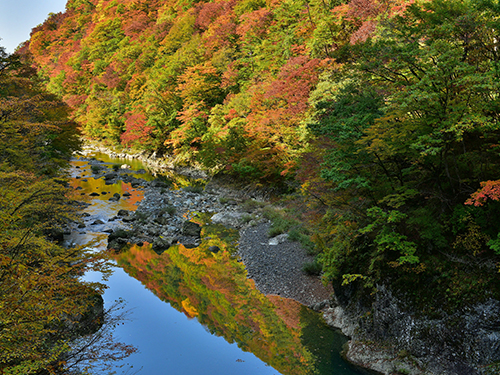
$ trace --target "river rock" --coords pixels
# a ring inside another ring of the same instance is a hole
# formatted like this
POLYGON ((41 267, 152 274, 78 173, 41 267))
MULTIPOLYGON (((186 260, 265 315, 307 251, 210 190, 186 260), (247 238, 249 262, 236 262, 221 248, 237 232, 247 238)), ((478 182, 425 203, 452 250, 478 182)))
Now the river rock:
POLYGON ((112 201, 117 202, 119 199, 120 201, 121 195, 118 193, 114 193, 112 197, 108 199, 110 200, 108 201, 112 201))
POLYGON ((278 245, 285 242, 288 238, 288 234, 284 233, 270 239, 269 240, 268 244, 274 246, 278 245))
POLYGON ((112 173, 108 173, 103 176, 104 180, 109 181, 107 180, 112 180, 118 177, 117 173, 111 172, 112 173))
POLYGON ((154 221, 159 224, 162 225, 167 225, 169 222, 169 217, 166 215, 159 215, 161 216, 156 217, 154 221))
POLYGON ((243 219, 246 214, 247 213, 232 211, 225 211, 214 214, 211 219, 213 224, 220 224, 231 227, 236 228, 240 228, 243 224, 243 219))
POLYGON ((158 188, 168 188, 169 186, 168 184, 163 181, 159 180, 160 179, 156 179, 151 182, 151 187, 158 188))
POLYGON ((182 230, 182 234, 186 236, 199 237, 200 237, 201 233, 201 226, 198 224, 190 221, 186 221, 183 223, 182 230))
POLYGON ((182 237, 179 241, 185 248, 189 249, 198 247, 201 243, 201 242, 200 238, 196 237, 182 237))
POLYGON ((93 192, 88 195, 92 197, 99 196, 100 196, 100 194, 96 192, 93 192))
POLYGON ((135 235, 135 231, 132 230, 118 229, 109 234, 108 238, 108 242, 107 249, 112 249, 116 251, 122 250, 130 241, 135 235))
POLYGON ((122 217, 122 221, 125 223, 129 223, 135 221, 136 219, 135 215, 129 215, 122 217))
POLYGON ((121 238, 117 238, 109 242, 109 238, 107 248, 109 250, 121 251, 128 243, 127 239, 121 238))
POLYGON ((122 209, 120 209, 117 214, 117 216, 124 217, 124 216, 128 216, 130 215, 130 211, 122 209))
POLYGON ((220 250, 221 249, 217 246, 211 246, 207 249, 213 253, 218 253, 220 250))
POLYGON ((155 239, 152 244, 152 248, 156 253, 160 255, 169 248, 171 247, 174 242, 175 244, 175 239, 172 237, 166 237, 160 236, 156 238, 155 239))

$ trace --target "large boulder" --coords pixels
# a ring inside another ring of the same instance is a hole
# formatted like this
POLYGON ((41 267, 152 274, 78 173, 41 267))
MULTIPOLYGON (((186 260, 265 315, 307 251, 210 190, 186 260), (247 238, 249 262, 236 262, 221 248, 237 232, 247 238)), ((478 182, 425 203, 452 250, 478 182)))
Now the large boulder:
POLYGON ((156 253, 160 255, 161 254, 169 248, 176 242, 174 238, 172 237, 168 237, 160 236, 156 238, 155 238, 152 244, 152 248, 156 253))
POLYGON ((120 251, 121 250, 129 243, 131 238, 135 235, 135 231, 119 229, 109 234, 108 238, 108 242, 107 249, 112 249, 116 251, 120 251))
POLYGON ((229 226, 235 228, 240 228, 244 222, 244 218, 247 214, 243 212, 231 211, 225 211, 223 212, 219 212, 211 217, 212 223, 216 224, 220 224, 225 226, 229 226))
POLYGON ((200 237, 201 233, 201 227, 199 224, 189 221, 185 221, 183 224, 182 229, 182 233, 184 236, 195 237, 200 237))
POLYGON ((117 174, 112 172, 113 173, 108 173, 103 176, 104 180, 112 180, 116 178, 117 178, 118 175, 117 174))

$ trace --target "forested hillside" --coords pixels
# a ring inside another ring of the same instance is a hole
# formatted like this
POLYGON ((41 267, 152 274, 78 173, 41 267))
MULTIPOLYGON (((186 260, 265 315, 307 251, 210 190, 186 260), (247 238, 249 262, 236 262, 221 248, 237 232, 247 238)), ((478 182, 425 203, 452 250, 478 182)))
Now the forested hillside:
POLYGON ((355 281, 370 291, 381 283, 390 285, 423 311, 432 314, 436 306, 449 311, 482 299, 499 296, 500 225, 499 84, 499 2, 492 0, 380 1, 360 0, 235 0, 210 2, 183 0, 68 0, 66 13, 51 15, 44 24, 36 28, 21 53, 31 54, 49 90, 67 102, 86 137, 110 144, 176 155, 178 162, 195 162, 213 172, 224 172, 262 183, 292 183, 308 200, 308 216, 325 278, 339 285, 355 281))

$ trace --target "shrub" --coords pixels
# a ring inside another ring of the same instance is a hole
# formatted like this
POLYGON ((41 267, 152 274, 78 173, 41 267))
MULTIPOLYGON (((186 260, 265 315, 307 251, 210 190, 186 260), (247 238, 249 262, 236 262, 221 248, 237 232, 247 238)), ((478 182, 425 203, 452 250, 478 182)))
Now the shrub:
POLYGON ((316 260, 312 261, 314 262, 309 262, 305 263, 302 267, 302 271, 306 274, 312 276, 318 276, 321 274, 323 265, 316 260))
POLYGON ((190 185, 183 188, 184 191, 198 194, 204 193, 203 192, 204 189, 203 186, 197 185, 190 185))

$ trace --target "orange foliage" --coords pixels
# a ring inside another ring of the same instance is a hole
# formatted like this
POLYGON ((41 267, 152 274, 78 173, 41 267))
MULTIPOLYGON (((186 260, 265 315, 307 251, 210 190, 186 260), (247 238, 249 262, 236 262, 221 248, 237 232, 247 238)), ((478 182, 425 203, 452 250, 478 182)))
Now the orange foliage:
POLYGON ((123 144, 129 146, 135 143, 142 143, 146 141, 150 133, 154 128, 146 125, 147 120, 145 115, 141 113, 128 112, 126 115, 126 119, 125 124, 126 130, 121 136, 121 140, 123 144))
POLYGON ((481 188, 472 194, 470 198, 466 200, 465 205, 473 205, 477 207, 484 205, 488 199, 494 200, 496 201, 500 200, 500 180, 490 181, 484 181, 480 183, 481 188))

